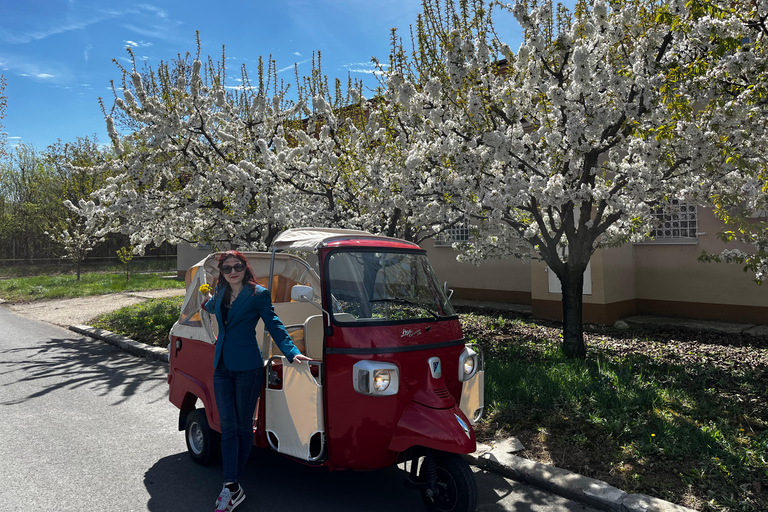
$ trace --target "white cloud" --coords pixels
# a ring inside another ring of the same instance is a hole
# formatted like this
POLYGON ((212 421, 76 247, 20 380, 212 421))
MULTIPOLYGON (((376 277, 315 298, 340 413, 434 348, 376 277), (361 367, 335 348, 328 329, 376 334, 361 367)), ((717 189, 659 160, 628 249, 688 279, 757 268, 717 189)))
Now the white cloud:
POLYGON ((125 40, 124 43, 128 45, 135 48, 140 47, 149 47, 154 45, 150 42, 146 42, 142 41, 138 42, 131 40, 125 40))
POLYGON ((297 62, 296 63, 289 66, 287 66, 278 70, 277 72, 280 73, 290 70, 292 70, 297 66, 304 64, 310 61, 312 59, 305 59, 305 60, 297 62))
POLYGON ((301 53, 297 51, 298 52, 294 52, 293 55, 300 57, 303 55, 301 53))
MULTIPOLYGON (((382 75, 383 73, 377 64, 375 66, 372 62, 366 63, 359 62, 357 63, 351 63, 341 66, 350 73, 357 73, 375 75, 382 75)), ((382 63, 381 67, 384 68, 388 67, 388 65, 382 63)))
POLYGON ((358 73, 376 75, 381 75, 385 74, 380 70, 376 69, 348 69, 347 71, 351 73, 358 73))
POLYGON ((18 33, 11 33, 5 30, 0 31, 0 38, 11 44, 22 44, 47 38, 51 36, 76 30, 80 30, 97 23, 116 17, 118 13, 106 13, 89 19, 78 20, 68 23, 47 27, 41 29, 18 33))
POLYGON ((43 79, 54 78, 52 77, 56 76, 48 73, 36 72, 33 72, 29 73, 20 73, 21 76, 38 78, 43 79))

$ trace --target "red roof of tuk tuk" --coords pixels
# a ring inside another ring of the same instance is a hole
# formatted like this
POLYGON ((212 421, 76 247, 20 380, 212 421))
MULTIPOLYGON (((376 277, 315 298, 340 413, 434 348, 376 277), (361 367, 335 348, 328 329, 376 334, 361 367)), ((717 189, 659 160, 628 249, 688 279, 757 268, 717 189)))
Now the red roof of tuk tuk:
POLYGON ((352 238, 329 241, 325 246, 330 248, 341 247, 373 247, 395 249, 422 249, 417 244, 402 240, 380 237, 382 238, 352 238))
POLYGON ((344 229, 318 228, 293 228, 282 233, 273 241, 273 248, 279 250, 294 250, 313 251, 323 247, 375 247, 397 249, 421 249, 417 244, 399 239, 374 235, 364 231, 344 229))

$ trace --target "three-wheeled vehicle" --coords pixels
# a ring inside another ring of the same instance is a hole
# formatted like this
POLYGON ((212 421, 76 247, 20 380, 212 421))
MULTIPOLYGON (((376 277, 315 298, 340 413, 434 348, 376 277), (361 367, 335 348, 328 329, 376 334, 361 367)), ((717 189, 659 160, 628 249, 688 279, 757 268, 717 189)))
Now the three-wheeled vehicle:
MULTIPOLYGON (((254 446, 275 450, 306 464, 336 469, 373 470, 403 463, 408 472, 407 485, 419 488, 427 508, 434 511, 474 512, 478 500, 474 474, 460 454, 473 452, 476 447, 473 425, 483 412, 483 360, 480 348, 466 342, 445 288, 440 286, 423 249, 412 243, 359 231, 310 228, 287 230, 276 238, 271 252, 245 253, 253 268, 258 282, 270 290, 274 307, 299 349, 313 360, 310 364, 289 364, 259 322, 256 335, 264 359, 266 379, 254 417, 254 446), (305 260, 295 253, 311 253, 305 260)), ((189 454, 197 463, 208 464, 218 455, 220 425, 213 389, 213 357, 217 326, 214 318, 201 308, 200 286, 217 278, 216 253, 188 269, 186 276, 187 291, 179 319, 170 332, 170 401, 180 409, 179 430, 185 431, 189 454)))

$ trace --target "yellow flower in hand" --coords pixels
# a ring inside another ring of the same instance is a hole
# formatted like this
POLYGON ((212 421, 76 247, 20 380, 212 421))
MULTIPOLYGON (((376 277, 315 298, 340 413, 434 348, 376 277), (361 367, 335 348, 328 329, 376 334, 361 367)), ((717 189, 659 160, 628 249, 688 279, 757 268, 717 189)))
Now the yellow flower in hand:
POLYGON ((208 283, 204 284, 199 287, 199 291, 204 294, 210 293, 212 290, 212 288, 208 283))

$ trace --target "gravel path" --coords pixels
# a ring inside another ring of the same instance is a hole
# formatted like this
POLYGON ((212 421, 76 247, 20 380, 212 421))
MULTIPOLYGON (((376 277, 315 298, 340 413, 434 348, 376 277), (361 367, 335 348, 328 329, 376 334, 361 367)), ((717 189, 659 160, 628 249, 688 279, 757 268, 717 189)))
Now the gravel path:
POLYGON ((150 290, 66 299, 61 299, 6 305, 11 310, 24 316, 65 327, 73 325, 87 325, 91 319, 101 314, 145 301, 152 298, 177 296, 185 294, 185 289, 150 290))

